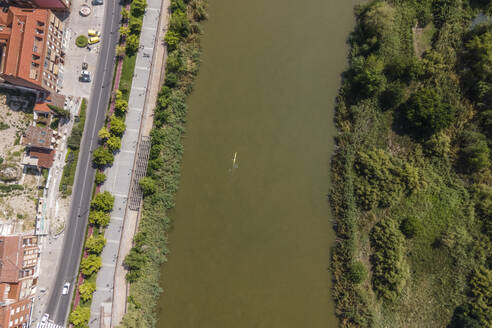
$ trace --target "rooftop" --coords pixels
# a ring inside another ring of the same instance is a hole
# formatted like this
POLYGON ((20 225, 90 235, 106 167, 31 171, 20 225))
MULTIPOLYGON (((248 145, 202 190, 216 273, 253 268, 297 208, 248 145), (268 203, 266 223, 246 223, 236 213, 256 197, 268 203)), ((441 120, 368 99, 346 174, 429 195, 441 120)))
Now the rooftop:
POLYGON ((46 127, 44 128, 36 126, 29 126, 25 132, 22 141, 23 145, 37 148, 52 149, 51 145, 53 136, 53 132, 50 128, 46 127))

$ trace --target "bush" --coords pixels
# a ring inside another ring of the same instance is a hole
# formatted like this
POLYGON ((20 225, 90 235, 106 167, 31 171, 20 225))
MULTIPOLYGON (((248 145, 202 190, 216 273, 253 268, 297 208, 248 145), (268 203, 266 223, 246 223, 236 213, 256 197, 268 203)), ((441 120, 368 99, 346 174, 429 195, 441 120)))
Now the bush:
POLYGON ((146 260, 145 255, 135 248, 132 248, 129 253, 124 260, 124 265, 128 268, 128 272, 126 276, 127 281, 132 282, 136 281, 137 278, 141 276, 141 270, 145 264, 146 260))
POLYGON ((84 283, 79 286, 79 291, 82 301, 86 302, 92 299, 93 293, 94 292, 96 288, 96 284, 92 282, 86 281, 84 283))
POLYGON ((136 17, 139 17, 144 15, 147 4, 146 0, 133 0, 131 6, 131 14, 136 17))
POLYGON ((112 152, 108 149, 102 146, 99 146, 93 153, 93 161, 95 165, 100 166, 104 166, 113 164, 114 160, 114 156, 112 152))
POLYGON ((96 185, 100 185, 104 183, 105 182, 107 178, 105 174, 101 172, 97 171, 96 172, 95 177, 95 181, 96 185))
POLYGON ((410 239, 416 236, 419 232, 421 228, 421 226, 420 222, 417 218, 413 217, 409 217, 404 219, 400 225, 400 229, 405 236, 406 238, 410 239))
POLYGON ((106 143, 109 149, 114 152, 120 149, 121 147, 121 141, 120 137, 116 136, 111 136, 107 141, 106 143))
POLYGON ((122 136, 126 128, 124 121, 113 114, 110 119, 110 131, 113 135, 118 136, 122 136))
POLYGON ((145 178, 140 179, 139 184, 142 190, 144 195, 147 196, 152 194, 156 192, 157 188, 157 187, 154 180, 152 178, 148 177, 143 177, 145 178))
POLYGON ((99 255, 102 253, 103 249, 106 244, 106 238, 102 234, 97 236, 96 237, 92 236, 87 239, 86 244, 85 246, 88 252, 89 253, 99 255))
POLYGON ((181 39, 180 33, 179 35, 178 33, 171 31, 167 31, 165 35, 164 39, 167 45, 168 50, 171 51, 172 51, 176 49, 181 39))
POLYGON ((95 273, 99 270, 102 265, 102 261, 101 257, 92 254, 82 259, 80 266, 82 274, 86 277, 88 277, 95 273))
POLYGON ((465 131, 461 137, 461 146, 460 159, 463 172, 472 173, 477 172, 481 170, 490 166, 490 151, 487 144, 487 140, 485 136, 479 132, 471 131, 465 131))
POLYGON ((349 279, 353 282, 357 284, 361 283, 365 281, 368 273, 366 267, 359 261, 354 263, 350 266, 349 279))
POLYGON ((88 326, 88 322, 90 318, 90 307, 85 307, 79 306, 69 314, 69 322, 74 325, 75 328, 85 328, 88 326))
POLYGON ((110 214, 106 212, 102 211, 91 211, 89 214, 89 223, 95 225, 102 227, 106 227, 109 224, 110 220, 110 214))
POLYGON ((110 133, 107 129, 106 127, 102 127, 99 131, 98 134, 99 138, 104 140, 109 138, 110 137, 110 133))
POLYGON ((373 288, 379 297, 383 298, 385 301, 394 302, 402 290, 405 280, 406 274, 406 266, 404 262, 403 245, 404 240, 402 235, 396 226, 395 222, 389 218, 385 218, 375 225, 371 232, 370 236, 373 253, 371 257, 371 261, 373 265, 373 288))
POLYGON ((383 61, 375 55, 370 55, 366 58, 360 57, 354 58, 353 69, 353 86, 354 88, 353 92, 362 94, 362 96, 369 97, 381 91, 385 82, 385 77, 383 73, 384 65, 383 61))
POLYGON ((123 99, 116 99, 115 104, 115 109, 120 116, 124 115, 126 112, 128 108, 128 104, 127 100, 123 99))
POLYGON ((180 10, 175 10, 171 15, 171 17, 169 25, 169 30, 174 32, 184 37, 188 36, 191 30, 191 26, 184 12, 180 10))
POLYGON ((143 22, 142 18, 136 17, 131 17, 130 19, 129 26, 130 36, 138 37, 140 35, 143 22))
POLYGON ((75 43, 76 43, 77 46, 82 48, 87 46, 88 42, 88 38, 84 35, 79 35, 76 39, 75 43))
POLYGON ((107 191, 97 193, 91 202, 91 207, 94 211, 98 211, 109 212, 113 209, 114 203, 114 196, 110 195, 112 194, 107 191))
POLYGON ((455 109, 444 101, 445 100, 432 88, 428 87, 424 87, 419 89, 414 93, 410 97, 406 104, 406 117, 418 136, 425 137, 427 138, 439 131, 450 126, 454 122, 455 116, 455 109))
POLYGON ((139 45, 139 37, 136 35, 130 34, 132 35, 129 35, 126 41, 126 53, 131 56, 135 54, 137 52, 139 45))

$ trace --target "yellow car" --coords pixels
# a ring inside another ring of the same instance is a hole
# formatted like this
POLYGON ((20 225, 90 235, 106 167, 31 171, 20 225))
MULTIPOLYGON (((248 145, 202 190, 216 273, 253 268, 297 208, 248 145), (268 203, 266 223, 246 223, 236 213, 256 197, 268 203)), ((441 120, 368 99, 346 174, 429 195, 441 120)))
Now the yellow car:
POLYGON ((98 36, 97 37, 101 36, 100 35, 100 32, 96 30, 90 29, 88 31, 88 35, 92 37, 98 36))
POLYGON ((94 44, 100 42, 100 37, 96 36, 92 37, 90 37, 88 41, 88 44, 94 44))

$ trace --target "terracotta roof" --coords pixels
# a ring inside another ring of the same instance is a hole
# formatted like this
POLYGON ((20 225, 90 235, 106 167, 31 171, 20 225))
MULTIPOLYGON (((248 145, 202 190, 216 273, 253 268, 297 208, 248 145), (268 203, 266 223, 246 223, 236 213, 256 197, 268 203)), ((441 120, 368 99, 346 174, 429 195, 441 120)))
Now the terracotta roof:
POLYGON ((47 168, 51 168, 53 164, 55 156, 55 150, 51 149, 52 150, 36 148, 32 148, 29 152, 30 157, 33 158, 37 158, 38 160, 37 165, 38 167, 47 168))
POLYGON ((51 140, 53 136, 53 131, 49 128, 44 128, 36 126, 29 126, 25 132, 23 137, 22 144, 27 146, 47 149, 51 149, 51 140))
POLYGON ((0 238, 0 281, 5 282, 18 282, 20 275, 20 271, 22 268, 23 259, 22 240, 22 236, 5 236, 0 238))
POLYGON ((35 103, 34 110, 35 112, 50 113, 51 111, 52 110, 48 107, 47 103, 37 103, 36 105, 35 103))
POLYGON ((63 109, 65 104, 65 96, 57 93, 52 93, 47 99, 49 103, 50 103, 53 105, 63 109))

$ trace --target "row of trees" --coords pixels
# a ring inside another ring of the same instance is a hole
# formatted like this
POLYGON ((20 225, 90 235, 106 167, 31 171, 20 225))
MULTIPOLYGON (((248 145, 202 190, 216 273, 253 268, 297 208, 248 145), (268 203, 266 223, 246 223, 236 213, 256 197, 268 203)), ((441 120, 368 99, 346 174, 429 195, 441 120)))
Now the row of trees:
POLYGON ((126 54, 130 56, 134 55, 137 51, 139 46, 140 34, 143 22, 143 18, 147 4, 146 0, 133 0, 131 6, 130 10, 123 8, 121 11, 121 15, 123 24, 120 28, 120 43, 116 49, 116 54, 120 59, 126 54))

